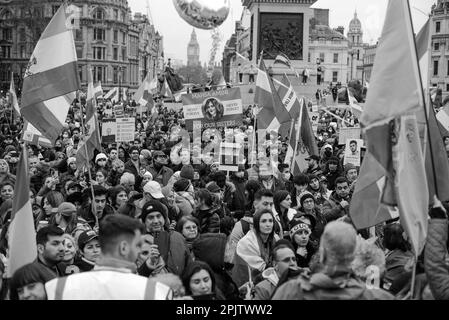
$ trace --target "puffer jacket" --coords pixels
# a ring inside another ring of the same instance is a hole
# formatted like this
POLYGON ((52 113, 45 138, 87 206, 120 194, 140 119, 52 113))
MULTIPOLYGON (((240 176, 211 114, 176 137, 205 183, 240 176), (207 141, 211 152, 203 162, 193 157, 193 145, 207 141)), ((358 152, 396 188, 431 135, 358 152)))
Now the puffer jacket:
POLYGON ((429 224, 424 256, 424 264, 426 273, 433 296, 437 300, 449 300, 449 270, 445 262, 445 258, 448 253, 447 247, 448 233, 448 221, 444 219, 431 219, 429 224))
POLYGON ((349 269, 341 268, 332 274, 316 273, 311 276, 303 274, 296 278, 285 283, 276 290, 272 300, 394 300, 393 295, 381 289, 368 289, 365 283, 356 278, 349 269))

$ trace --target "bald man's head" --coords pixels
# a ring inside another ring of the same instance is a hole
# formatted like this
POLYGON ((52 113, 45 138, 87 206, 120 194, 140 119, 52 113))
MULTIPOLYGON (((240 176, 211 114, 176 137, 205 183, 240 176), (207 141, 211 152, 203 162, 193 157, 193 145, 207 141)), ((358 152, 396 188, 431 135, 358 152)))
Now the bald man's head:
POLYGON ((321 237, 320 247, 321 253, 321 260, 324 265, 341 266, 349 266, 354 259, 357 240, 356 231, 351 224, 339 221, 334 221, 327 224, 321 237))

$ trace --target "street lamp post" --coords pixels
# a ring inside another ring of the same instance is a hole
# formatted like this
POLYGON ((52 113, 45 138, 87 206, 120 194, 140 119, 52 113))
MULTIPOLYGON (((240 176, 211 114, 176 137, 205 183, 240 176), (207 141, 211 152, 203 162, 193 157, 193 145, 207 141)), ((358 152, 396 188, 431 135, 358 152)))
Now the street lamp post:
POLYGON ((122 67, 119 67, 119 102, 121 102, 122 98, 122 67))

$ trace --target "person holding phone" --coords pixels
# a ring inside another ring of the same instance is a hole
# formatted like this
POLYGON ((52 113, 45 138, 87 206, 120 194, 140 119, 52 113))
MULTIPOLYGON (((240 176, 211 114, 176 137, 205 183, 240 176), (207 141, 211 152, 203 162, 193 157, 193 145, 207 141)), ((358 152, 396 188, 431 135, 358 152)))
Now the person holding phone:
MULTIPOLYGON (((158 200, 150 200, 143 206, 140 218, 144 224, 146 233, 154 237, 154 243, 157 247, 157 249, 165 262, 168 271, 177 275, 181 276, 187 267, 192 261, 189 250, 186 245, 183 237, 179 232, 169 229, 169 223, 168 214, 166 209, 158 200)), ((147 265, 149 264, 143 264, 138 269, 139 274, 147 277, 151 275, 154 270, 147 265)))

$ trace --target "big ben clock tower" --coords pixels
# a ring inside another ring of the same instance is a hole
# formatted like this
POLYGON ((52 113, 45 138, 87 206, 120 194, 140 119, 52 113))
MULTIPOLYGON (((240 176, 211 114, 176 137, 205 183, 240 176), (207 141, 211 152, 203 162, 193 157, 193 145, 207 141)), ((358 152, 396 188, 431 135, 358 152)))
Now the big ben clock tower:
POLYGON ((200 65, 199 57, 200 53, 200 49, 196 34, 195 29, 193 29, 191 36, 190 42, 189 42, 187 50, 187 54, 188 58, 187 63, 188 66, 196 66, 200 65))

